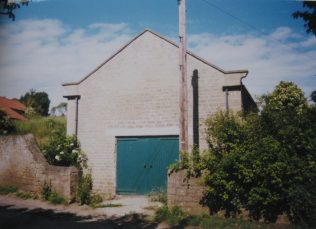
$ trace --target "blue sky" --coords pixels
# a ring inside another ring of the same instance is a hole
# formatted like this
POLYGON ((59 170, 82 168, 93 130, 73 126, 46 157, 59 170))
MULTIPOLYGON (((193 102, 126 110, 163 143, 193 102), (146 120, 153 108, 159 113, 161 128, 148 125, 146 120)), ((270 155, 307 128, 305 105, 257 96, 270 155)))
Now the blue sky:
MULTIPOLYGON (((32 1, 29 6, 16 10, 16 21, 12 22, 7 17, 0 17, 0 50, 1 54, 0 63, 0 96, 19 97, 31 88, 47 92, 52 101, 52 105, 56 105, 63 100, 63 90, 60 83, 79 80, 132 38, 147 28, 171 39, 177 41, 178 25, 178 9, 177 0, 36 0, 32 1)), ((187 0, 187 30, 189 50, 226 70, 241 69, 248 69, 250 73, 244 81, 250 92, 254 97, 273 90, 274 86, 281 80, 293 81, 299 85, 305 92, 308 97, 312 90, 316 90, 316 38, 310 34, 306 34, 301 20, 294 20, 290 15, 296 10, 302 9, 302 3, 298 1, 264 0, 187 0)))

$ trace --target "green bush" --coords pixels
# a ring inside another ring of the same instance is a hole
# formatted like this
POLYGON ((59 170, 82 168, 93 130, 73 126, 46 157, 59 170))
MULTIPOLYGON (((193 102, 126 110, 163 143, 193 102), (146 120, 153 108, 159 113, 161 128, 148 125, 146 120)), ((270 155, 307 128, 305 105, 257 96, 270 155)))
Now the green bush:
POLYGON ((57 204, 65 204, 66 202, 65 198, 61 196, 55 192, 53 192, 49 195, 48 200, 49 202, 56 205, 57 204))
POLYGON ((207 188, 202 202, 209 207, 211 213, 216 213, 224 209, 227 217, 238 215, 243 207, 249 211, 249 216, 253 219, 258 220, 262 218, 267 222, 275 222, 279 214, 286 213, 292 222, 310 227, 316 227, 316 117, 315 106, 309 105, 301 90, 294 83, 281 82, 273 92, 262 97, 263 106, 260 114, 251 114, 244 120, 239 115, 228 112, 221 112, 209 118, 206 122, 207 140, 209 144, 209 151, 201 160, 207 170, 204 180, 207 188))
POLYGON ((79 143, 75 136, 67 136, 63 133, 57 132, 52 135, 49 142, 43 149, 43 153, 49 163, 53 165, 62 166, 74 166, 80 169, 86 166, 86 158, 83 152, 81 151, 79 143))
POLYGON ((48 200, 50 195, 51 195, 52 191, 52 187, 51 183, 47 183, 46 180, 43 184, 41 192, 42 196, 44 200, 48 200))
POLYGON ((0 135, 7 135, 15 132, 16 130, 15 126, 14 124, 2 110, 0 110, 0 135))
POLYGON ((92 182, 91 175, 89 174, 84 175, 80 176, 79 183, 76 192, 76 202, 77 202, 81 205, 85 204, 89 205, 91 202, 91 198, 92 182))
POLYGON ((206 133, 209 150, 201 155, 193 150, 192 154, 182 153, 180 161, 170 167, 171 172, 186 169, 188 176, 199 176, 203 173, 203 178, 206 188, 202 203, 209 207, 210 213, 215 214, 223 210, 226 217, 235 217, 240 214, 242 209, 248 210, 250 218, 256 220, 262 219, 266 222, 275 222, 279 214, 285 213, 293 223, 307 227, 316 227, 316 108, 314 104, 309 104, 303 93, 295 84, 287 82, 281 82, 272 93, 265 95, 261 98, 261 112, 257 114, 250 114, 245 118, 233 112, 218 112, 206 120, 206 133))

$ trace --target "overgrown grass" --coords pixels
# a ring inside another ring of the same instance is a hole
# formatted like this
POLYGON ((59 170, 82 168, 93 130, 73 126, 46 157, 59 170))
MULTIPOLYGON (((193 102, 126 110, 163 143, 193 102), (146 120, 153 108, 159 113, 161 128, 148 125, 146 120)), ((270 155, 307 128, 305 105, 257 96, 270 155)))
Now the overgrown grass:
POLYGON ((167 204, 167 194, 166 190, 162 188, 158 188, 158 189, 152 191, 148 194, 150 201, 156 202, 160 202, 164 204, 167 204))
POLYGON ((6 195, 10 193, 14 193, 17 192, 18 189, 16 187, 12 186, 0 186, 0 195, 6 195))
POLYGON ((47 145, 49 141, 49 137, 56 131, 59 130, 66 131, 66 118, 64 117, 40 117, 32 119, 25 121, 15 121, 16 131, 17 134, 25 134, 32 133, 34 136, 41 149, 43 148, 43 146, 47 145))
POLYGON ((202 215, 194 215, 194 216, 186 214, 182 211, 180 207, 175 206, 169 209, 167 205, 164 205, 156 211, 154 219, 157 223, 158 222, 166 221, 169 225, 173 226, 177 225, 182 228, 186 226, 192 226, 200 228, 225 229, 229 229, 233 228, 240 229, 277 229, 281 228, 286 229, 297 229, 301 227, 292 225, 288 225, 268 224, 237 218, 224 218, 216 216, 211 216, 206 214, 202 215))
POLYGON ((26 192, 20 191, 16 193, 16 196, 24 200, 29 199, 38 199, 38 195, 34 193, 30 192, 26 192))
POLYGON ((66 202, 65 198, 56 193, 57 192, 53 192, 49 195, 48 200, 49 202, 56 205, 57 204, 66 204, 66 202))

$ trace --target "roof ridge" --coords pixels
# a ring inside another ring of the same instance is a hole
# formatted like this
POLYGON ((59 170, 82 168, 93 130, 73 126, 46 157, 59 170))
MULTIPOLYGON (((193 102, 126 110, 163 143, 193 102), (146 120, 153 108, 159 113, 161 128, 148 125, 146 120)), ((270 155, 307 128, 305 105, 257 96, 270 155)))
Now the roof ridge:
MULTIPOLYGON (((93 70, 80 80, 76 82, 64 83, 63 82, 62 86, 75 85, 77 85, 81 83, 91 76, 91 75, 97 71, 104 65, 112 59, 127 47, 141 36, 147 32, 149 32, 156 36, 173 45, 179 49, 179 45, 175 42, 155 32, 148 28, 145 28, 142 32, 129 41, 108 58, 99 65, 93 70)), ((225 74, 243 73, 247 74, 248 70, 243 69, 239 70, 235 70, 227 71, 217 66, 198 56, 187 50, 187 54, 214 68, 219 71, 225 74)))

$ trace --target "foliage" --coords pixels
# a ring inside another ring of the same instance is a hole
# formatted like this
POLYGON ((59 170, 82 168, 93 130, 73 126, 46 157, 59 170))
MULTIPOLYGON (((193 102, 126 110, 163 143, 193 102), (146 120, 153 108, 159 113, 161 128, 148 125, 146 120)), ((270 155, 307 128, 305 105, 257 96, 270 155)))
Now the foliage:
POLYGON ((79 183, 76 192, 76 202, 77 202, 81 205, 85 204, 88 205, 91 203, 91 197, 92 183, 92 179, 90 174, 85 174, 87 175, 81 175, 79 178, 79 183))
POLYGON ((41 192, 42 196, 44 200, 48 200, 50 195, 51 195, 52 191, 52 186, 50 182, 48 183, 45 181, 43 184, 41 192))
POLYGON ((8 17, 14 21, 15 20, 15 16, 13 12, 15 9, 20 8, 20 5, 28 5, 29 1, 30 0, 19 0, 20 4, 19 5, 18 1, 0 0, 0 14, 3 15, 8 15, 8 17))
POLYGON ((260 228, 262 229, 275 228, 271 225, 253 222, 248 220, 244 220, 236 218, 231 218, 225 219, 208 215, 198 215, 194 216, 191 216, 186 219, 187 223, 185 224, 193 226, 198 226, 202 228, 223 229, 238 228, 242 228, 253 229, 260 228))
POLYGON ((38 117, 40 118, 30 119, 26 121, 15 121, 16 131, 17 134, 25 134, 32 133, 34 136, 41 149, 42 149, 47 145, 48 145, 51 137, 58 133, 65 135, 66 135, 66 121, 64 117, 38 117))
POLYGON ((20 191, 16 193, 16 196, 24 200, 29 199, 38 199, 38 195, 34 193, 30 192, 24 192, 20 191))
POLYGON ((164 204, 167 204, 167 195, 166 190, 162 188, 157 188, 159 189, 155 189, 148 194, 150 201, 156 202, 160 202, 164 204))
POLYGON ((301 18, 305 21, 304 27, 306 28, 306 32, 309 33, 313 33, 316 37, 316 2, 312 1, 303 1, 303 7, 307 9, 306 10, 302 12, 303 11, 297 11, 293 13, 293 17, 296 19, 301 18))
POLYGON ((5 135, 9 134, 14 133, 16 128, 15 127, 14 123, 12 122, 2 110, 0 110, 0 135, 5 135))
POLYGON ((45 181, 42 186, 41 194, 43 199, 48 201, 53 204, 65 204, 66 202, 65 198, 61 196, 57 193, 53 191, 52 186, 50 181, 49 183, 45 181))
POLYGON ((201 175, 201 171, 205 168, 204 165, 201 160, 201 156, 199 150, 195 147, 194 147, 191 154, 187 152, 180 152, 180 160, 177 161, 169 166, 169 174, 182 170, 186 170, 187 176, 187 177, 194 176, 196 177, 201 175))
POLYGON ((65 198, 61 196, 58 193, 54 192, 53 192, 49 195, 48 200, 49 202, 56 205, 57 204, 65 204, 66 202, 65 198))
POLYGON ((178 224, 186 217, 184 213, 179 206, 173 206, 170 210, 167 205, 164 205, 156 211, 155 214, 154 220, 157 222, 167 221, 169 225, 176 225, 178 224))
POLYGON ((18 189, 16 187, 12 186, 0 186, 0 195, 6 195, 10 193, 14 193, 17 192, 18 189))
POLYGON ((275 222, 278 215, 285 212, 294 223, 311 226, 316 226, 316 115, 315 108, 308 103, 302 91, 293 83, 281 82, 272 93, 265 95, 262 99, 264 105, 261 114, 251 114, 244 120, 237 115, 230 112, 220 112, 206 120, 206 129, 209 151, 202 159, 207 172, 204 178, 207 189, 202 202, 209 207, 211 214, 224 210, 226 217, 237 216, 242 208, 249 210, 249 216, 253 219, 258 220, 263 217, 266 222, 275 222))
POLYGON ((48 116, 49 107, 50 101, 46 92, 36 92, 36 91, 32 89, 24 95, 20 97, 20 102, 21 102, 29 109, 30 107, 34 109, 35 113, 39 114, 41 116, 48 116))

